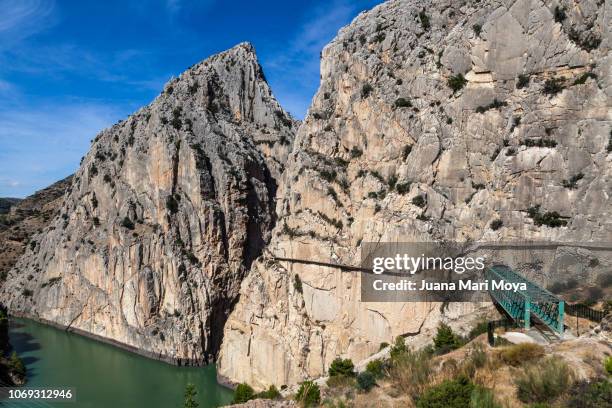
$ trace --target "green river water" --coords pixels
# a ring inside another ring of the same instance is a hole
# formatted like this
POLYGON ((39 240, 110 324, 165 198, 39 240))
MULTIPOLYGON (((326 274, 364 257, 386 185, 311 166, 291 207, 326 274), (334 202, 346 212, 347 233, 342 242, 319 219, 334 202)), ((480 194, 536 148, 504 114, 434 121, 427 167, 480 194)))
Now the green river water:
POLYGON ((0 406, 19 407, 125 408, 159 408, 183 407, 183 396, 186 384, 193 383, 198 391, 200 408, 216 407, 230 403, 232 396, 232 392, 216 383, 216 371, 213 365, 202 367, 178 367, 139 356, 103 343, 27 320, 13 319, 10 328, 10 341, 26 365, 28 373, 28 387, 39 388, 69 387, 75 390, 76 402, 12 403, 0 402, 0 406))

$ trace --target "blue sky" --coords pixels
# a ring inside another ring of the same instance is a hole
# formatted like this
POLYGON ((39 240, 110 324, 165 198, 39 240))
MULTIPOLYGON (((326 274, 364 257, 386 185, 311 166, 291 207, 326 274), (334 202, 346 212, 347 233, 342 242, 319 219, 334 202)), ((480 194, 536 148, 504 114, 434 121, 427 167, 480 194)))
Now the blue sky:
POLYGON ((296 117, 302 118, 319 84, 319 53, 341 27, 349 23, 359 12, 370 8, 381 1, 366 0, 289 1, 137 0, 106 1, 0 0, 0 196, 24 197, 74 172, 95 134, 153 100, 170 77, 176 76, 194 63, 243 41, 249 41, 254 44, 268 80, 281 104, 296 117))

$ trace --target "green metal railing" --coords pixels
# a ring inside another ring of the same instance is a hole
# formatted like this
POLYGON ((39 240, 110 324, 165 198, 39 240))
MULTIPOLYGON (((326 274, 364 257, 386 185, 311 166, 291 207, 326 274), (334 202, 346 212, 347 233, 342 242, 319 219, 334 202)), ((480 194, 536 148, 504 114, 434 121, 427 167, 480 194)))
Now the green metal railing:
POLYGON ((543 288, 517 273, 505 265, 494 265, 486 270, 485 276, 489 283, 489 291, 491 296, 509 315, 514 320, 523 324, 526 329, 530 328, 532 315, 558 334, 564 334, 564 301, 543 288), (522 288, 518 290, 499 288, 494 287, 493 281, 509 283, 522 284, 522 288))

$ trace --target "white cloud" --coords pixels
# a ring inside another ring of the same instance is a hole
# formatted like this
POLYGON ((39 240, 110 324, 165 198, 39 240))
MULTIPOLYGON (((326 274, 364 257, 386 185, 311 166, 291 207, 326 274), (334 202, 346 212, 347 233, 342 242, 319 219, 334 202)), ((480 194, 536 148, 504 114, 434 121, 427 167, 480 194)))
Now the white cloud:
POLYGON ((0 0, 0 50, 13 46, 16 43, 50 26, 53 22, 53 13, 55 6, 54 0, 0 0))

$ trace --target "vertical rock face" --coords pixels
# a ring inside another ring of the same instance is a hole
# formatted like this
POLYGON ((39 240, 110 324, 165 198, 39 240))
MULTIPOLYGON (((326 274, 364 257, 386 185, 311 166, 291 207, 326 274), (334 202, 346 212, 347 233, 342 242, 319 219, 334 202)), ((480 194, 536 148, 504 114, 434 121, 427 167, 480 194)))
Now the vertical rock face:
MULTIPOLYGON (((358 361, 376 352, 381 342, 391 342, 395 336, 424 333, 442 318, 440 304, 361 303, 358 275, 328 267, 278 260, 284 258, 350 265, 358 265, 360 242, 453 240, 466 241, 535 240, 612 242, 612 116, 612 79, 610 1, 557 2, 534 0, 464 2, 395 0, 383 4, 357 17, 322 53, 320 88, 298 133, 284 181, 272 242, 242 284, 240 300, 227 322, 219 362, 219 374, 229 381, 250 383, 258 388, 295 383, 307 377, 321 376, 338 355, 358 361)), ((580 278, 589 281, 612 264, 610 256, 590 265, 580 278)), ((446 317, 466 315, 473 308, 458 304, 445 312, 446 317)), ((568 254, 552 250, 546 263, 568 254)), ((544 274, 536 277, 542 283, 555 278, 544 274)))
POLYGON ((232 49, 201 62, 167 84, 162 94, 150 105, 97 136, 74 178, 59 215, 50 226, 35 238, 35 243, 10 273, 0 297, 10 310, 120 343, 147 355, 183 364, 202 363, 218 350, 224 322, 237 297, 241 280, 268 240, 275 221, 274 204, 278 176, 282 172, 297 125, 273 98, 251 45, 241 44, 232 49))

